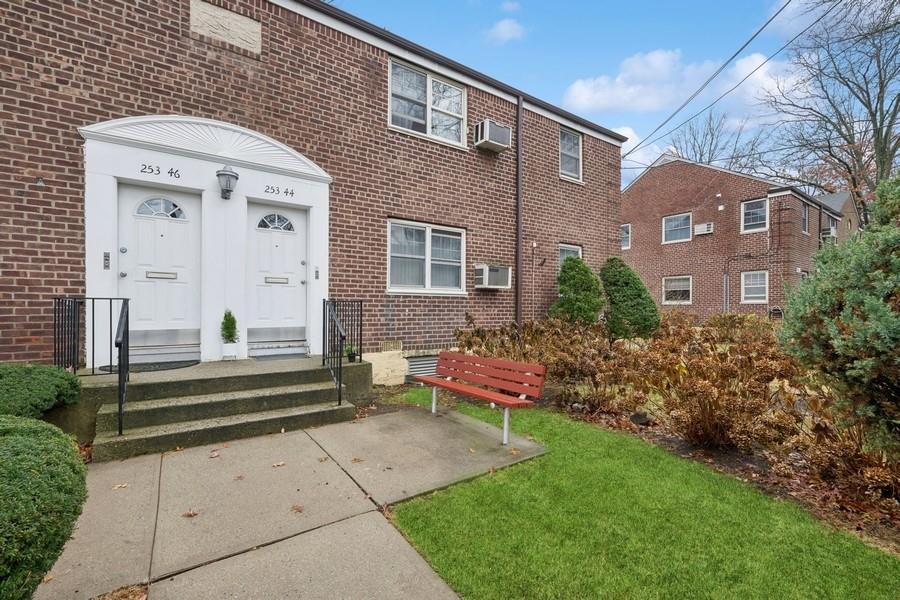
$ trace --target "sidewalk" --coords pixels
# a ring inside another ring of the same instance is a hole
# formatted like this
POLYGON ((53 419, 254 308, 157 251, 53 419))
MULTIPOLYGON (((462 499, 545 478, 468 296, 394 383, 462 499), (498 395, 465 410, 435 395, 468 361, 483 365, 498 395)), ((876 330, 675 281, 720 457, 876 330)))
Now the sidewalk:
POLYGON ((456 596, 378 510, 383 506, 538 455, 544 450, 534 442, 514 437, 509 447, 501 447, 499 430, 451 411, 436 417, 421 409, 406 409, 399 412, 308 430, 236 441, 216 447, 198 448, 90 466, 88 476, 89 499, 72 538, 35 599, 86 599, 128 584, 150 582, 150 600, 185 598, 452 598, 456 596))

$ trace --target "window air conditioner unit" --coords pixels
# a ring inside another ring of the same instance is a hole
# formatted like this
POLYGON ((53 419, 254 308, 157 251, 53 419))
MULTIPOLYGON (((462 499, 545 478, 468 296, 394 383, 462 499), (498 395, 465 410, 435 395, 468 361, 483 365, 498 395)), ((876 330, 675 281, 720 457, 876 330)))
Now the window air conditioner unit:
POLYGON ((821 230, 821 238, 822 242, 831 242, 836 241, 837 235, 837 227, 829 227, 821 230))
POLYGON ((509 148, 511 141, 511 128, 497 123, 489 119, 486 119, 475 125, 474 139, 476 147, 495 152, 500 152, 509 148))
POLYGON ((694 226, 694 235, 700 235, 709 234, 713 233, 714 229, 714 222, 708 222, 706 223, 701 223, 694 226))
POLYGON ((485 264, 475 264, 475 289, 509 289, 511 286, 511 267, 485 264))

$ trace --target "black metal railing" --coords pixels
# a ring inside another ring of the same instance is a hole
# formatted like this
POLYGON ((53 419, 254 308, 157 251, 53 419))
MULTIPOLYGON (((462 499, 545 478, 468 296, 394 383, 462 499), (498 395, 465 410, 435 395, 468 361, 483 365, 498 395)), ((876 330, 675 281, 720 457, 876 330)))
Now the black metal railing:
POLYGON ((323 341, 322 364, 329 368, 336 387, 339 406, 342 402, 343 380, 343 365, 345 356, 350 363, 361 359, 362 331, 362 300, 323 300, 323 341))
POLYGON ((122 306, 128 302, 127 298, 105 297, 66 296, 53 298, 54 362, 56 366, 76 373, 82 369, 81 375, 93 375, 114 372, 115 368, 113 362, 117 319, 121 318, 122 306), (98 355, 106 360, 98 364, 98 355), (89 326, 91 335, 86 335, 89 326))
POLYGON ((129 333, 129 303, 126 298, 121 306, 114 342, 118 355, 117 363, 118 379, 118 412, 117 427, 118 435, 123 435, 124 407, 126 398, 127 384, 130 378, 129 333))

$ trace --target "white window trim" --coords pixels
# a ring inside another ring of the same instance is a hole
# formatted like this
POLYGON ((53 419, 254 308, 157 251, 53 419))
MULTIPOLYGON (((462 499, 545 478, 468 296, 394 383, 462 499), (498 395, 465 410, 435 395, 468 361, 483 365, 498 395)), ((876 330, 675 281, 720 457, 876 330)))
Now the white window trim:
POLYGON ((770 222, 769 215, 770 204, 769 203, 769 198, 758 198, 741 202, 740 207, 740 234, 746 234, 759 233, 768 231, 770 222), (751 202, 759 202, 764 200, 765 204, 765 227, 749 230, 745 229, 744 214, 745 216, 744 205, 751 202))
POLYGON ((558 243, 558 249, 557 260, 559 255, 559 250, 565 249, 570 250, 577 250, 578 254, 578 258, 583 258, 583 248, 578 245, 562 243, 558 243))
POLYGON ((680 275, 676 276, 668 276, 662 278, 661 293, 661 304, 666 305, 691 305, 693 298, 693 283, 691 275, 680 275), (665 298, 665 285, 667 280, 676 279, 683 279, 685 278, 689 279, 689 300, 685 301, 667 301, 665 298))
POLYGON ((809 226, 811 213, 810 212, 810 205, 802 201, 801 206, 801 229, 802 233, 806 235, 810 235, 810 230, 809 226), (805 227, 804 224, 804 214, 805 216, 805 227))
POLYGON ((397 295, 427 295, 450 296, 467 296, 466 279, 467 273, 466 264, 466 230, 460 228, 399 219, 387 219, 387 275, 386 290, 388 294, 397 295), (391 227, 395 224, 422 228, 426 230, 425 240, 426 244, 425 253, 425 287, 421 288, 413 287, 391 287, 391 227), (461 234, 461 289, 439 288, 431 288, 431 242, 433 229, 461 234))
POLYGON ((579 183, 583 183, 584 164, 583 163, 583 151, 584 137, 582 133, 566 127, 560 127, 558 138, 558 146, 559 174, 560 178, 569 181, 579 183), (562 157, 561 134, 565 131, 578 137, 579 141, 579 173, 577 177, 569 173, 563 171, 562 164, 562 157))
POLYGON ((630 223, 625 223, 620 226, 620 245, 622 250, 629 250, 631 247, 631 241, 632 227, 630 223), (628 230, 628 246, 621 246, 621 229, 626 226, 628 230))
POLYGON ((741 304, 768 304, 769 294, 769 274, 767 270, 759 270, 757 271, 751 271, 741 272, 741 304), (751 274, 758 274, 763 272, 765 275, 765 288, 766 290, 764 299, 746 299, 745 294, 745 276, 751 274))
POLYGON ((423 139, 443 144, 458 149, 468 150, 467 105, 467 87, 450 79, 435 75, 419 67, 392 57, 388 64, 388 88, 387 119, 388 129, 423 139), (394 125, 392 121, 392 76, 394 63, 410 70, 418 72, 426 77, 426 133, 424 133, 394 125), (438 112, 462 118, 461 127, 461 142, 457 143, 442 137, 431 134, 432 94, 432 83, 433 79, 462 90, 462 115, 457 115, 437 108, 438 112))
POLYGON ((693 237, 693 223, 692 212, 682 213, 663 216, 661 222, 661 244, 670 244, 690 242, 693 237), (666 241, 665 236, 665 221, 668 219, 685 216, 685 215, 689 216, 689 237, 685 239, 666 241))

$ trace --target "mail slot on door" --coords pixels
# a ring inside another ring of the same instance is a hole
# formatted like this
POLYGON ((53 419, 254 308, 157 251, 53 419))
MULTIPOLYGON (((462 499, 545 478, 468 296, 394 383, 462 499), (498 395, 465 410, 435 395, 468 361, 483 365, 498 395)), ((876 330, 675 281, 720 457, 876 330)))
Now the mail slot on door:
POLYGON ((172 280, 177 279, 177 272, 147 271, 146 276, 147 279, 167 279, 172 280))
POLYGON ((289 284, 289 278, 285 277, 271 277, 267 276, 265 279, 265 283, 272 284, 289 284))

